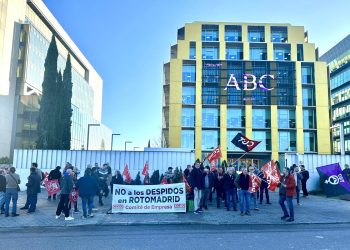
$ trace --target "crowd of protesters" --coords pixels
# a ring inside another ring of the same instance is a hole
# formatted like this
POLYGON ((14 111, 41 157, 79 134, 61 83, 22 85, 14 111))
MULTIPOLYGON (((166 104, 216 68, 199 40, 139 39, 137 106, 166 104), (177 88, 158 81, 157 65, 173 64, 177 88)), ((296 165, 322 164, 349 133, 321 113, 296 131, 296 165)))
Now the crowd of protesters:
MULTIPOLYGON (((225 167, 219 166, 218 168, 206 166, 198 161, 193 165, 188 165, 181 175, 188 182, 191 191, 187 195, 187 199, 193 202, 194 214, 199 214, 208 209, 208 204, 212 203, 214 194, 216 199, 216 206, 219 210, 223 205, 227 211, 240 211, 240 215, 251 216, 251 199, 253 204, 252 209, 259 210, 259 205, 265 200, 266 204, 271 204, 269 194, 268 184, 266 179, 259 168, 254 165, 243 166, 238 169, 232 166, 225 167), (252 175, 258 176, 261 180, 261 185, 253 193, 249 189, 252 175)), ((113 184, 125 184, 123 176, 118 169, 112 177, 112 170, 108 163, 103 164, 101 168, 97 163, 93 167, 88 165, 82 177, 78 178, 80 173, 79 169, 67 163, 62 171, 60 166, 56 166, 46 177, 34 162, 30 169, 30 173, 26 183, 27 191, 26 204, 20 210, 26 210, 29 214, 35 212, 39 193, 45 180, 56 180, 60 185, 59 201, 57 205, 56 220, 64 216, 65 220, 73 220, 71 209, 74 205, 74 213, 79 213, 77 202, 72 202, 71 196, 73 191, 81 198, 82 218, 94 217, 93 212, 95 208, 94 197, 97 196, 99 205, 104 206, 103 199, 113 192, 113 184)), ((281 177, 279 191, 279 204, 283 212, 281 219, 288 221, 294 221, 294 211, 293 198, 296 197, 298 207, 300 203, 299 195, 302 189, 303 196, 308 196, 306 185, 309 174, 303 165, 299 166, 294 165, 289 168, 284 168, 281 177)), ((0 169, 0 203, 1 215, 18 217, 17 208, 18 193, 20 190, 19 185, 22 181, 12 166, 8 171, 0 169), (10 215, 10 204, 12 200, 12 209, 10 215)), ((172 167, 169 167, 162 178, 157 177, 161 183, 173 183, 176 177, 172 167)), ((143 181, 143 185, 154 184, 160 184, 152 182, 153 176, 146 175, 143 181)), ((344 173, 348 178, 350 174, 349 166, 345 166, 344 173)), ((57 194, 47 196, 48 201, 56 200, 57 194)), ((141 184, 140 180, 136 181, 132 184, 141 184)))

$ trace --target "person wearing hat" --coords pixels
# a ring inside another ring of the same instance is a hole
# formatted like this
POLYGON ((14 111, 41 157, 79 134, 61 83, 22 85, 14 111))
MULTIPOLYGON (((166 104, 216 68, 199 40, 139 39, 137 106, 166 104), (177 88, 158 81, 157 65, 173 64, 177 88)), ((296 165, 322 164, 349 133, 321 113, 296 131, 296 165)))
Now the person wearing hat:
POLYGON ((345 163, 344 168, 342 171, 343 176, 346 178, 349 183, 350 183, 350 169, 348 164, 346 164, 345 163))
MULTIPOLYGON (((62 175, 60 171, 61 167, 59 166, 57 166, 54 170, 50 171, 48 178, 48 180, 58 180, 58 182, 59 184, 62 177, 62 175)), ((53 200, 56 200, 56 194, 53 194, 53 200)), ((48 199, 49 200, 51 200, 51 196, 49 194, 48 199)))

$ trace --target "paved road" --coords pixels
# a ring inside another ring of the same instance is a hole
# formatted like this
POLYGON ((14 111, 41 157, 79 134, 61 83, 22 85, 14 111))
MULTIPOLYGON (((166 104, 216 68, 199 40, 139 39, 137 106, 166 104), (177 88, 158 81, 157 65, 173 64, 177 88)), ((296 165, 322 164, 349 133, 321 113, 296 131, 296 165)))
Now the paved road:
POLYGON ((213 225, 178 225, 168 226, 164 225, 142 226, 93 226, 62 228, 20 229, 16 230, 10 229, 0 229, 0 249, 28 249, 32 250, 41 249, 75 249, 116 249, 121 250, 140 249, 145 250, 150 249, 154 250, 159 249, 201 249, 219 250, 226 249, 261 249, 278 250, 282 249, 333 250, 349 249, 350 243, 350 224, 297 225, 290 224, 288 225, 260 225, 250 226, 238 225, 234 226, 230 225, 217 226, 213 225))

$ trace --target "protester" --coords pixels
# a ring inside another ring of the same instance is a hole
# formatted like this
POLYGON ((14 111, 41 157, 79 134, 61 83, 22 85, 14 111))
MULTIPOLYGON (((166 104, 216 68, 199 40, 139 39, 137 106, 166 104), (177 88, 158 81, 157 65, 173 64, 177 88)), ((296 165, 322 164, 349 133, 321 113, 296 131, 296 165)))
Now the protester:
POLYGON ((5 200, 6 183, 6 179, 4 175, 4 170, 0 169, 0 214, 4 214, 5 212, 4 208, 5 200))
POLYGON ((226 201, 226 207, 227 211, 230 211, 230 200, 232 196, 233 211, 237 211, 237 198, 236 200, 237 194, 237 189, 235 185, 235 181, 236 177, 235 169, 233 167, 229 167, 228 169, 228 173, 225 174, 223 178, 223 188, 226 194, 226 198, 225 203, 226 201))
POLYGON ((5 176, 6 180, 6 184, 5 201, 6 202, 5 209, 5 217, 9 217, 9 208, 11 200, 12 198, 12 216, 15 217, 20 215, 18 214, 17 213, 17 207, 18 193, 20 189, 19 187, 20 181, 20 176, 14 172, 16 171, 15 167, 11 167, 9 173, 5 176))
POLYGON ((116 184, 123 184, 123 178, 119 170, 117 170, 116 169, 115 174, 112 178, 111 183, 110 181, 111 188, 111 192, 113 192, 113 185, 116 184))
POLYGON ((215 176, 214 183, 214 187, 216 192, 216 196, 217 208, 220 208, 221 200, 223 197, 224 188, 224 184, 223 177, 224 177, 223 168, 220 166, 215 176))
POLYGON ((92 172, 90 168, 87 168, 85 171, 84 176, 80 178, 77 182, 76 186, 79 191, 79 196, 80 196, 82 200, 83 218, 91 217, 95 216, 92 214, 93 204, 93 200, 96 193, 98 189, 98 184, 96 181, 96 179, 91 176, 92 172), (87 204, 88 206, 88 211, 87 208, 87 204))
POLYGON ((192 189, 194 193, 194 214, 198 214, 202 212, 202 211, 200 208, 200 201, 201 199, 203 186, 202 179, 203 174, 201 170, 200 169, 200 163, 198 162, 196 162, 190 174, 190 184, 192 189))
MULTIPOLYGON (((302 186, 303 196, 306 197, 308 196, 307 183, 308 178, 309 180, 309 172, 306 170, 304 165, 302 165, 300 166, 301 170, 301 182, 302 186)), ((350 173, 349 174, 349 179, 350 177, 350 173)), ((349 171, 350 172, 350 168, 349 171)))
POLYGON ((262 174, 262 171, 261 174, 258 175, 261 180, 260 191, 259 204, 262 204, 264 193, 265 193, 266 200, 266 204, 272 204, 270 203, 269 194, 267 178, 262 174))
POLYGON ((287 220, 285 221, 290 222, 294 221, 293 195, 294 196, 296 192, 296 184, 295 179, 293 173, 293 171, 288 169, 286 166, 284 169, 279 191, 279 203, 281 207, 284 214, 281 218, 283 220, 287 220), (285 201, 287 201, 288 208, 289 210, 289 214, 288 212, 285 205, 285 201))
POLYGON ((65 216, 65 220, 73 220, 74 218, 70 216, 69 201, 69 195, 71 192, 73 188, 73 181, 72 176, 73 178, 74 172, 69 168, 67 168, 67 169, 64 173, 60 183, 61 191, 60 199, 56 212, 56 219, 59 219, 62 211, 63 211, 65 216))
POLYGON ((37 199, 38 193, 42 192, 41 191, 40 182, 41 184, 41 179, 37 172, 37 170, 35 167, 31 167, 33 168, 30 168, 30 176, 28 177, 28 181, 26 185, 27 187, 27 197, 29 201, 29 206, 26 208, 24 209, 28 209, 28 213, 34 213, 36 209, 37 199))
POLYGON ((296 189, 296 194, 297 204, 298 206, 302 205, 300 203, 300 195, 301 183, 302 177, 299 171, 299 167, 295 165, 293 169, 292 168, 294 179, 295 177, 296 189))
MULTIPOLYGON (((76 184, 78 180, 78 175, 80 174, 80 170, 76 167, 73 167, 73 174, 72 178, 73 182, 73 190, 77 190, 76 184)), ((78 213, 81 211, 79 211, 77 206, 78 204, 78 202, 75 202, 69 201, 69 209, 71 209, 71 206, 73 202, 74 204, 74 213, 78 213)))
POLYGON ((148 173, 144 178, 143 183, 143 185, 150 185, 150 178, 148 173))
POLYGON ((240 189, 239 193, 240 205, 241 216, 246 215, 250 216, 250 195, 251 195, 248 190, 249 188, 250 177, 247 172, 247 169, 243 167, 241 169, 242 173, 238 175, 235 182, 236 186, 236 187, 240 189))
POLYGON ((186 169, 184 171, 184 175, 186 178, 187 180, 190 174, 191 168, 192 168, 191 165, 187 165, 186 169))
POLYGON ((205 210, 209 209, 208 208, 208 200, 213 187, 214 181, 214 177, 210 171, 209 166, 207 166, 204 170, 203 180, 204 186, 202 197, 202 201, 200 205, 200 207, 204 207, 205 210))
POLYGON ((33 162, 31 166, 31 167, 36 169, 36 173, 37 173, 41 180, 42 181, 43 181, 45 177, 42 171, 38 168, 38 164, 35 162, 33 162))
MULTIPOLYGON (((51 170, 48 176, 48 180, 58 180, 59 183, 60 181, 60 180, 62 176, 62 175, 60 171, 61 167, 59 166, 58 166, 53 170, 51 170)), ((56 200, 56 194, 53 194, 53 200, 56 200)), ((48 199, 49 200, 51 200, 51 196, 49 194, 48 199)))
POLYGON ((350 169, 348 164, 346 164, 345 163, 344 168, 342 171, 343 176, 346 178, 349 183, 350 183, 350 169))
POLYGON ((173 179, 174 175, 173 173, 173 169, 172 167, 168 167, 168 171, 166 171, 164 175, 167 180, 167 183, 173 183, 173 179))
MULTIPOLYGON (((259 210, 257 200, 258 195, 257 193, 259 189, 256 189, 258 190, 252 193, 251 194, 252 199, 253 197, 254 210, 258 210, 257 211, 259 210)), ((255 175, 257 174, 255 174, 256 172, 256 168, 254 166, 250 165, 248 169, 249 170, 249 174, 250 176, 255 175)))
POLYGON ((104 163, 102 167, 103 168, 95 169, 95 176, 97 175, 98 184, 99 186, 98 193, 99 201, 99 205, 101 206, 105 205, 104 204, 102 199, 104 195, 104 197, 108 197, 109 191, 107 181, 110 174, 108 170, 108 164, 104 163))

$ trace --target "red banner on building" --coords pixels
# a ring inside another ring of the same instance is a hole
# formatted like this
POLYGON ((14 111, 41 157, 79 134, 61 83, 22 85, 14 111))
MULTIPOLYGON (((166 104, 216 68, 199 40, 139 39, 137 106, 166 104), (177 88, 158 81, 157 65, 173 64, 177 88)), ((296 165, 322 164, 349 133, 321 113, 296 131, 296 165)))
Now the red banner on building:
POLYGON ((147 176, 149 174, 148 171, 149 170, 148 161, 146 161, 146 162, 143 169, 142 174, 142 175, 147 176))
POLYGON ((250 178, 249 187, 248 191, 251 193, 254 193, 258 191, 260 187, 261 183, 261 179, 256 175, 254 174, 250 174, 250 178))
POLYGON ((58 181, 57 179, 55 180, 46 180, 45 183, 45 187, 48 193, 48 196, 52 196, 54 194, 58 194, 56 193, 60 192, 60 186, 58 181))
POLYGON ((214 151, 209 154, 207 158, 209 162, 210 163, 215 160, 216 160, 221 157, 222 157, 221 150, 220 151, 220 146, 219 146, 215 149, 214 150, 214 151))
POLYGON ((281 177, 280 172, 276 163, 272 160, 271 161, 267 163, 262 167, 262 171, 267 180, 269 186, 268 187, 269 190, 274 191, 280 182, 281 177))

